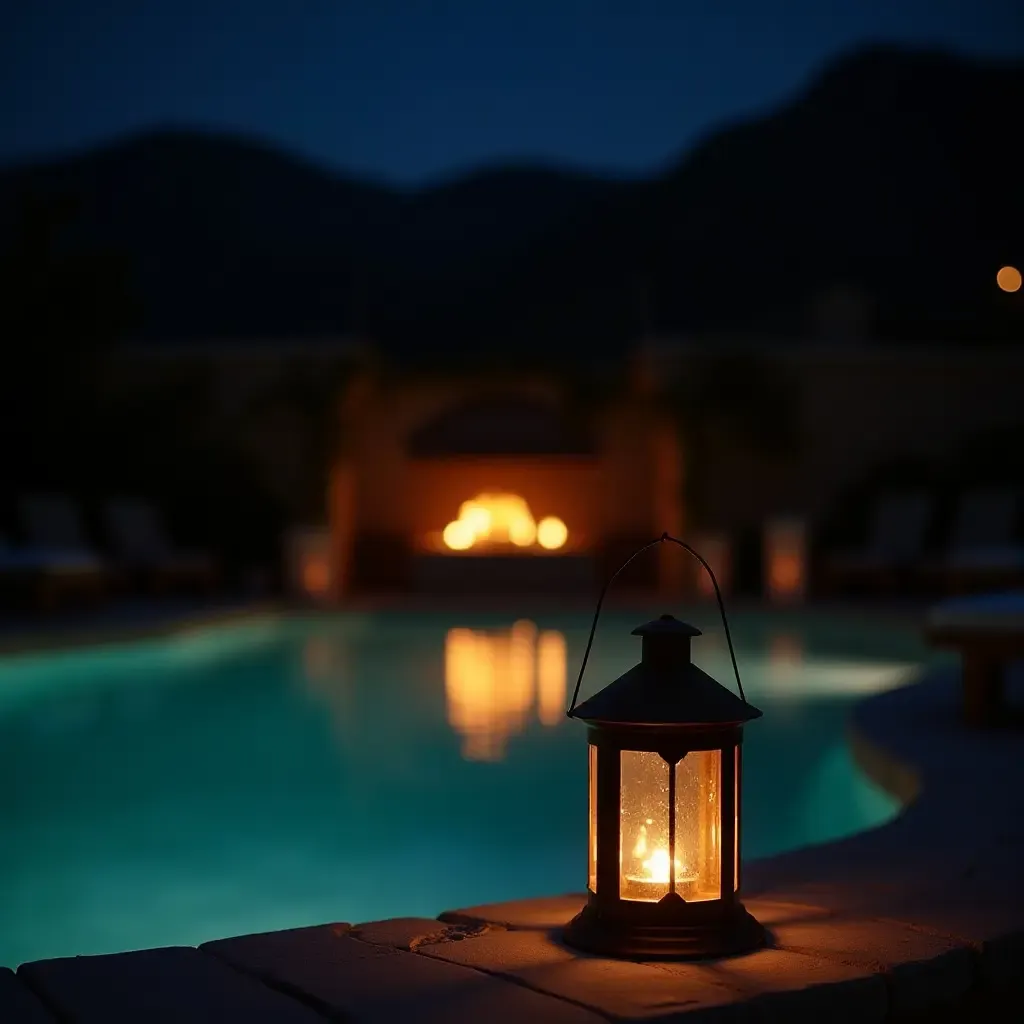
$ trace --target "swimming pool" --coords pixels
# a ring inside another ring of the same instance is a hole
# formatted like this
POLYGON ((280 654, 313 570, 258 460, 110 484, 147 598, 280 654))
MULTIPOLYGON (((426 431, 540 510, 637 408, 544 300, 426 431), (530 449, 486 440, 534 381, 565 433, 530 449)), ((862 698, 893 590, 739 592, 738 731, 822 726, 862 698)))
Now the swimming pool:
MULTIPOLYGON (((435 914, 458 905, 584 889, 587 803, 585 729, 563 717, 568 688, 574 681, 590 621, 575 615, 437 614, 349 614, 267 619, 123 645, 0 659, 0 964, 167 944, 193 944, 215 937, 331 921, 435 914)), ((931 656, 912 633, 852 619, 755 613, 736 616, 734 631, 747 694, 766 714, 746 730, 743 858, 759 857, 879 824, 897 811, 895 803, 856 772, 843 739, 847 710, 861 695, 901 683, 931 656)), ((583 687, 585 697, 639 659, 639 642, 628 631, 660 610, 605 615, 583 687)), ((710 611, 686 616, 709 633, 694 643, 695 660, 723 682, 730 682, 727 651, 710 611)))

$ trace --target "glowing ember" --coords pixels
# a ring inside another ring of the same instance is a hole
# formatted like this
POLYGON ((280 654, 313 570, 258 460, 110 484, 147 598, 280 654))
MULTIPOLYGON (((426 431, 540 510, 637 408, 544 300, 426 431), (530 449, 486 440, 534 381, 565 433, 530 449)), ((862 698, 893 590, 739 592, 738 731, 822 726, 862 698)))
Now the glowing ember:
POLYGON ((537 546, 546 550, 558 550, 566 544, 569 533, 564 522, 556 516, 548 516, 536 522, 526 501, 518 495, 506 493, 485 493, 461 504, 457 519, 447 524, 442 534, 444 545, 451 551, 464 551, 474 548, 502 547, 531 548, 537 546))

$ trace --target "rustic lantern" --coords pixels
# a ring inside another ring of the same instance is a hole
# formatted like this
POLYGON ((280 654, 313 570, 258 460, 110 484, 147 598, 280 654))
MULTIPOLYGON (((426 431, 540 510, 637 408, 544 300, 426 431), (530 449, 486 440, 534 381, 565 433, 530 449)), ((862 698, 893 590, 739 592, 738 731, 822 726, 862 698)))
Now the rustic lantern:
POLYGON ((588 905, 566 926, 565 941, 574 948, 610 956, 637 959, 677 959, 722 956, 755 948, 764 942, 764 930, 739 901, 739 829, 742 726, 762 713, 745 700, 718 585, 707 563, 688 545, 665 534, 636 553, 667 540, 684 547, 706 568, 714 584, 739 691, 738 697, 692 663, 689 645, 701 631, 667 614, 632 631, 642 638, 641 662, 577 707, 576 701, 604 597, 602 592, 568 716, 588 723, 590 818, 588 905))

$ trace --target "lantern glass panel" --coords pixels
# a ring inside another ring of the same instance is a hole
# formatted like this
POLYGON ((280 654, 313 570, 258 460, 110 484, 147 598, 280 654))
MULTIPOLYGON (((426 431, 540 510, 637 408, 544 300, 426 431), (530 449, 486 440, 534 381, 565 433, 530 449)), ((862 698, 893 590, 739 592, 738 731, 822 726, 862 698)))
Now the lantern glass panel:
POLYGON ((589 804, 588 881, 590 891, 596 893, 597 889, 597 772, 598 750, 595 745, 589 744, 589 804))
POLYGON ((669 765, 657 752, 623 750, 621 754, 620 813, 620 899, 657 902, 669 892, 669 765))
POLYGON ((737 746, 734 753, 735 761, 734 779, 735 783, 734 806, 735 810, 734 829, 734 892, 738 892, 740 887, 740 840, 739 823, 741 792, 741 748, 737 746))
POLYGON ((689 753, 675 765, 675 831, 676 891, 686 901, 699 901, 721 898, 721 790, 722 778, 720 750, 698 750, 689 753))

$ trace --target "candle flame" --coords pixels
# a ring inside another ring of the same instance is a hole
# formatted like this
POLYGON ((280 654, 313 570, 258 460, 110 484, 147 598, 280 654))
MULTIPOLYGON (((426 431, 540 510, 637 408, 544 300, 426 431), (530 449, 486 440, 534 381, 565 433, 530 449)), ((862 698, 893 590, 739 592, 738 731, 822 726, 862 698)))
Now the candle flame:
MULTIPOLYGON (((649 849, 647 830, 646 825, 641 825, 633 851, 633 857, 641 862, 643 873, 638 880, 664 884, 670 882, 670 859, 668 850, 663 847, 657 847, 647 856, 649 849)), ((687 867, 680 859, 676 857, 675 866, 676 880, 681 881, 687 878, 687 867)))
POLYGON ((634 859, 642 859, 647 852, 647 835, 646 826, 641 826, 633 852, 634 859))

